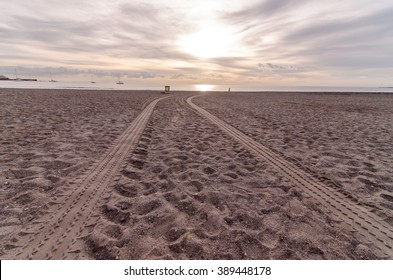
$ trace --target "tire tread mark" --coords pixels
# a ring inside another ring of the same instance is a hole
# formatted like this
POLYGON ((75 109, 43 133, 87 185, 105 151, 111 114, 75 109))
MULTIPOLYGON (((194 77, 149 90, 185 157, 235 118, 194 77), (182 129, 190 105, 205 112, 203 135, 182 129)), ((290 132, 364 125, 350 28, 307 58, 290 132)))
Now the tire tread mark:
POLYGON ((355 229, 362 237, 365 240, 358 240, 369 244, 373 244, 373 248, 378 258, 392 258, 393 254, 392 250, 393 244, 393 231, 390 225, 380 219, 380 218, 357 203, 353 202, 340 192, 327 186, 316 178, 297 167, 296 165, 288 161, 234 127, 193 103, 192 99, 197 96, 193 96, 187 99, 187 103, 194 109, 204 117, 209 120, 252 152, 257 156, 273 166, 283 175, 317 202, 321 206, 330 213, 331 212, 343 222, 347 224, 351 227, 354 227, 353 221, 360 226, 355 229))
POLYGON ((143 110, 117 139, 114 143, 93 166, 77 188, 69 195, 64 199, 64 203, 59 204, 57 211, 49 217, 49 219, 39 225, 40 230, 36 232, 35 237, 29 240, 27 244, 21 248, 21 251, 17 253, 22 259, 62 259, 67 258, 66 252, 72 242, 82 233, 84 228, 88 226, 88 222, 93 209, 95 209, 103 194, 126 157, 129 151, 134 149, 137 144, 142 133, 145 128, 156 105, 159 101, 167 97, 162 97, 156 99, 146 106, 143 110))

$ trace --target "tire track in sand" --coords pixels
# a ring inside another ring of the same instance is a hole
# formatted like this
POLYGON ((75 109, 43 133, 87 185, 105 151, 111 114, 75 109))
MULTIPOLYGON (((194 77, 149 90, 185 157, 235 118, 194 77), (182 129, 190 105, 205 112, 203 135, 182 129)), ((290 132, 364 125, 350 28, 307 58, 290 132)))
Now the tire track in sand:
POLYGON ((196 105, 192 101, 195 96, 187 98, 187 103, 194 109, 240 143, 246 147, 260 158, 272 165, 284 175, 289 180, 303 191, 306 197, 311 198, 322 208, 329 214, 334 216, 340 221, 344 222, 359 241, 370 246, 378 257, 391 259, 393 256, 393 231, 390 225, 383 221, 376 215, 365 208, 361 205, 354 202, 343 194, 326 186, 317 179, 300 169, 292 163, 284 159, 280 156, 254 140, 242 132, 223 121, 207 111, 196 105))
POLYGON ((114 144, 101 158, 93 167, 73 193, 66 198, 64 200, 54 214, 44 221, 27 229, 31 236, 26 245, 21 247, 16 255, 18 259, 62 259, 69 258, 69 253, 77 253, 76 258, 78 257, 79 250, 73 251, 71 249, 85 229, 96 224, 100 217, 94 213, 95 208, 100 200, 104 197, 108 187, 114 176, 119 170, 124 160, 127 156, 130 150, 134 149, 147 124, 156 104, 161 100, 168 97, 163 97, 155 100, 145 107, 143 111, 138 115, 128 128, 121 134, 114 144))

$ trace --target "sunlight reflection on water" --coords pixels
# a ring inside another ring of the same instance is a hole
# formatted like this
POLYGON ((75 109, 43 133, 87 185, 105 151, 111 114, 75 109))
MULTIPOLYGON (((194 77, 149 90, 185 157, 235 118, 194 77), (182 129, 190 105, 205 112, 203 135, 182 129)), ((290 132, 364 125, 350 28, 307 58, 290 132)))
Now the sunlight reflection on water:
POLYGON ((215 86, 214 85, 206 84, 196 84, 198 85, 194 85, 195 89, 198 91, 203 91, 203 92, 215 90, 214 89, 215 86))

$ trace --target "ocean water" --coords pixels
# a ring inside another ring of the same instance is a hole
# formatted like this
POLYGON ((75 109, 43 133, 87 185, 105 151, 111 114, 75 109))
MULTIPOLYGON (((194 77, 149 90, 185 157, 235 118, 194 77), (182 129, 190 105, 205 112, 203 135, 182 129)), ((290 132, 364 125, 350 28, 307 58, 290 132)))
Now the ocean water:
MULTIPOLYGON (((73 89, 96 90, 164 90, 164 85, 160 86, 154 85, 137 85, 125 82, 125 83, 121 85, 114 83, 107 83, 71 82, 67 82, 29 81, 0 81, 0 88, 21 88, 44 89, 73 89)), ((231 87, 231 92, 240 91, 288 91, 311 92, 382 92, 393 93, 393 87, 326 87, 304 86, 262 86, 237 86, 231 87)), ((200 85, 191 85, 187 86, 183 85, 175 86, 177 85, 171 85, 171 90, 194 91, 199 91, 200 85)), ((203 85, 215 91, 227 91, 229 87, 220 85, 203 85)))
POLYGON ((154 90, 159 88, 151 88, 147 87, 145 88, 141 87, 137 88, 130 84, 125 83, 121 85, 114 83, 100 83, 78 82, 64 82, 34 81, 0 81, 0 88, 20 88, 43 89, 74 89, 97 90, 130 90, 135 89, 133 90, 154 89, 154 90))

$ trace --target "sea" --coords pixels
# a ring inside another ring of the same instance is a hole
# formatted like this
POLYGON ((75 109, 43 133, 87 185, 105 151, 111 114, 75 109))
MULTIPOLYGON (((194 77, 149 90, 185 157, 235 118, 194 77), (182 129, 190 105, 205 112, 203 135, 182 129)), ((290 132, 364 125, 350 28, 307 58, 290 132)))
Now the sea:
MULTIPOLYGON (((8 81, 0 80, 0 88, 19 88, 42 89, 72 89, 95 90, 164 90, 164 85, 160 86, 154 85, 137 85, 130 83, 124 82, 124 84, 107 83, 73 82, 66 82, 58 81, 60 82, 38 81, 8 81)), ((262 85, 258 86, 231 86, 231 92, 246 91, 285 91, 308 92, 371 92, 376 93, 380 92, 393 93, 393 87, 334 87, 322 86, 318 87, 314 86, 269 86, 262 85)), ((171 85, 171 91, 201 91, 199 89, 201 85, 171 85)), ((221 85, 207 85, 210 91, 228 91, 229 87, 221 85)))

